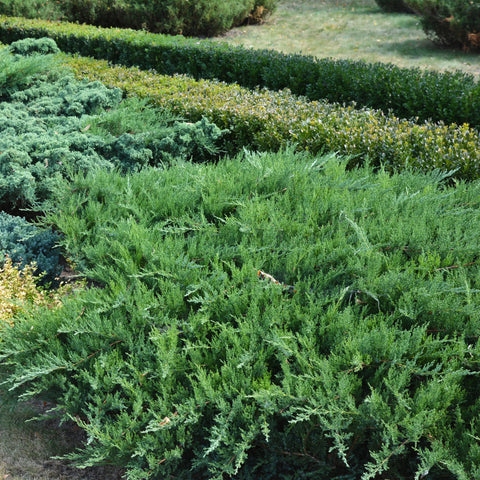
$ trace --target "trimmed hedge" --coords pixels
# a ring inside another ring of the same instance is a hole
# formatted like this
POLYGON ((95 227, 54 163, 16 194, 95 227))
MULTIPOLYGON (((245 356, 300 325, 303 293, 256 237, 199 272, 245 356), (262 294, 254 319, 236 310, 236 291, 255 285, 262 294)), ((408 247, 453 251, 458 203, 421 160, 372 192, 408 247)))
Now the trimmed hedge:
POLYGON ((101 58, 116 63, 155 70, 163 74, 185 73, 195 78, 216 79, 228 82, 235 82, 249 88, 260 86, 275 90, 289 88, 294 94, 303 95, 312 100, 324 99, 341 103, 355 102, 359 105, 393 112, 399 117, 414 118, 421 122, 428 119, 450 123, 467 123, 474 127, 480 127, 480 84, 470 75, 461 72, 447 73, 400 68, 391 64, 371 63, 345 60, 319 59, 307 56, 285 54, 271 50, 255 50, 216 44, 177 36, 171 37, 130 30, 108 29, 64 23, 58 23, 1 16, 0 21, 0 40, 7 43, 26 37, 52 37, 63 51, 101 58))
POLYGON ((458 177, 471 179, 480 177, 480 140, 478 132, 465 125, 460 126, 429 123, 418 124, 412 121, 402 120, 371 109, 358 109, 322 102, 311 102, 293 95, 288 91, 272 92, 265 90, 250 91, 240 86, 205 80, 197 81, 184 76, 167 77, 133 68, 109 66, 107 62, 85 58, 64 56, 64 64, 72 68, 78 77, 98 80, 111 87, 119 87, 129 95, 148 98, 156 105, 168 108, 194 121, 204 116, 221 128, 230 130, 225 137, 229 153, 233 153, 244 147, 261 150, 274 150, 293 142, 301 149, 316 153, 323 151, 336 151, 346 155, 354 155, 353 163, 359 163, 367 158, 376 165, 382 164, 393 169, 411 166, 423 171, 434 169, 455 170, 458 177))

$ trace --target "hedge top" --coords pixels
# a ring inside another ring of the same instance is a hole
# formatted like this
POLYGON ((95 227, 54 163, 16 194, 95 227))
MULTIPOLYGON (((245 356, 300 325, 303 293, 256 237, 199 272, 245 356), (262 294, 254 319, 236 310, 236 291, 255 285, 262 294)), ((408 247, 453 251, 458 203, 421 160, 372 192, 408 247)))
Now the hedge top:
POLYGON ((118 28, 104 28, 68 23, 61 23, 0 16, 0 41, 8 43, 27 37, 52 37, 63 51, 105 59, 111 62, 148 69, 153 69, 159 73, 170 75, 177 73, 187 74, 195 78, 214 79, 236 83, 249 88, 264 87, 274 90, 290 89, 292 93, 305 96, 311 100, 325 99, 332 102, 351 103, 392 112, 398 117, 415 119, 419 121, 430 120, 461 124, 466 123, 475 128, 480 127, 480 85, 473 76, 458 71, 444 73, 403 68, 390 64, 316 58, 297 54, 289 55, 271 50, 254 50, 179 36, 169 36, 118 28))

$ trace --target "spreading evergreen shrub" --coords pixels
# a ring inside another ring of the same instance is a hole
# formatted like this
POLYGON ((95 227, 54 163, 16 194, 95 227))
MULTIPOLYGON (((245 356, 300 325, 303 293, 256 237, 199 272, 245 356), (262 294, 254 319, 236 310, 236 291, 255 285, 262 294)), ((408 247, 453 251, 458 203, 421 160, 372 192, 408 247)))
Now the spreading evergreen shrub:
POLYGON ((36 57, 35 56, 27 58, 11 54, 9 50, 5 48, 0 48, 0 101, 10 98, 8 96, 16 91, 26 87, 36 78, 46 75, 55 78, 57 71, 56 60, 50 56, 36 57))
MULTIPOLYGON (((20 88, 17 81, 13 86, 11 78, 17 78, 18 70, 12 70, 15 75, 9 75, 10 56, 5 55, 7 68, 3 73, 15 92, 5 97, 0 104, 0 206, 4 209, 31 207, 50 198, 59 179, 66 177, 79 170, 84 171, 101 167, 134 170, 148 164, 158 164, 169 161, 176 156, 186 159, 193 157, 198 161, 212 160, 218 153, 218 142, 223 132, 209 121, 201 119, 197 122, 187 124, 141 102, 127 101, 116 111, 122 99, 122 92, 118 89, 108 89, 99 82, 75 81, 71 75, 43 76, 20 88), (125 116, 114 135, 105 130, 101 135, 90 133, 91 124, 109 122, 121 115, 125 116), (135 123, 130 121, 135 116, 135 123)), ((24 64, 21 59, 14 61, 13 65, 24 64)), ((39 63, 46 57, 38 57, 39 63)))
POLYGON ((0 0, 0 10, 1 14, 19 17, 30 18, 40 18, 54 20, 58 20, 62 18, 62 13, 61 2, 45 0, 0 0))
POLYGON ((3 265, 7 257, 14 265, 17 265, 22 268, 33 263, 36 267, 34 273, 37 275, 44 273, 43 281, 53 281, 59 272, 59 252, 57 245, 59 238, 57 234, 50 229, 40 229, 23 218, 9 215, 4 212, 0 212, 0 264, 3 265))
POLYGON ((34 54, 46 55, 51 54, 59 53, 60 51, 54 40, 46 37, 43 37, 39 39, 29 38, 19 40, 10 44, 9 49, 11 53, 26 56, 34 54))
POLYGON ((181 34, 191 36, 213 36, 223 33, 247 20, 251 22, 260 22, 275 9, 278 0, 199 0, 192 2, 185 0, 164 0, 160 2, 153 0, 142 1, 136 0, 129 2, 122 0, 65 0, 61 2, 49 0, 43 2, 39 9, 35 0, 0 0, 0 13, 4 15, 22 16, 28 18, 40 18, 48 20, 64 20, 79 23, 84 23, 106 27, 115 27, 140 29, 169 34, 181 34))
POLYGON ((320 59, 296 54, 289 55, 271 50, 255 50, 181 37, 164 36, 128 30, 103 29, 81 25, 37 21, 15 18, 0 17, 0 40, 7 43, 26 37, 53 37, 63 51, 106 59, 110 62, 136 66, 168 75, 183 73, 196 78, 217 79, 228 82, 234 82, 249 88, 264 87, 274 90, 289 88, 294 94, 303 95, 312 100, 325 99, 332 102, 351 103, 392 112, 399 117, 415 119, 419 122, 430 120, 461 124, 467 123, 476 128, 480 128, 480 83, 472 76, 458 71, 443 73, 425 70, 402 68, 390 64, 370 63, 346 60, 320 59))
POLYGON ((166 109, 155 108, 144 99, 136 97, 131 97, 122 101, 116 108, 85 120, 86 128, 93 134, 99 135, 109 143, 108 147, 104 149, 104 155, 115 158, 115 164, 129 170, 136 169, 148 163, 153 164, 167 163, 175 159, 190 159, 199 162, 215 160, 221 152, 219 145, 222 136, 228 130, 221 130, 214 124, 203 118, 194 123, 184 122, 182 118, 166 109), (137 159, 129 153, 134 145, 146 152, 147 159, 142 160, 141 156, 137 159), (112 141, 112 135, 117 138, 112 141))
POLYGON ((459 126, 428 122, 419 124, 369 109, 359 109, 321 102, 310 102, 287 91, 273 92, 262 90, 250 91, 237 85, 229 85, 211 81, 196 81, 184 76, 166 77, 132 68, 112 67, 105 62, 100 62, 92 59, 64 57, 66 65, 73 69, 79 77, 102 81, 107 85, 120 88, 130 95, 147 98, 155 104, 173 111, 195 122, 204 116, 221 128, 229 130, 224 138, 229 152, 237 152, 243 148, 262 150, 276 150, 290 143, 295 143, 297 147, 311 152, 332 151, 355 155, 352 164, 363 162, 367 158, 376 165, 382 164, 391 169, 413 166, 419 170, 428 171, 436 168, 444 170, 455 170, 458 177, 473 179, 480 175, 480 139, 477 131, 465 125, 459 126))
POLYGON ((469 50, 475 50, 480 51, 480 5, 478 1, 462 0, 407 0, 408 4, 421 16, 421 20, 422 26, 426 33, 442 46, 453 47, 459 47, 469 50))
MULTIPOLYGON (((108 89, 99 83, 78 82, 67 76, 61 76, 56 78, 42 77, 31 83, 27 88, 19 89, 0 104, 0 203, 5 209, 30 206, 49 197, 54 189, 57 181, 70 170, 91 168, 95 165, 108 165, 108 162, 99 155, 98 150, 103 145, 99 139, 85 134, 80 129, 84 115, 95 112, 99 109, 114 105, 121 100, 121 91, 108 89)), ((41 61, 44 57, 33 57, 41 61)))
POLYGON ((4 365, 11 370, 7 385, 21 394, 56 400, 59 410, 77 422, 89 437, 82 451, 73 454, 84 466, 111 462, 127 467, 127 478, 236 479, 371 479, 386 478, 473 479, 480 475, 479 424, 480 405, 478 381, 480 310, 479 229, 480 183, 446 185, 446 175, 435 172, 426 175, 375 173, 369 168, 347 171, 339 158, 315 158, 282 154, 246 155, 214 165, 179 163, 167 169, 145 169, 129 176, 99 170, 64 186, 57 207, 47 218, 64 234, 63 244, 86 275, 104 285, 67 300, 61 311, 46 311, 7 330, 0 345, 4 365))

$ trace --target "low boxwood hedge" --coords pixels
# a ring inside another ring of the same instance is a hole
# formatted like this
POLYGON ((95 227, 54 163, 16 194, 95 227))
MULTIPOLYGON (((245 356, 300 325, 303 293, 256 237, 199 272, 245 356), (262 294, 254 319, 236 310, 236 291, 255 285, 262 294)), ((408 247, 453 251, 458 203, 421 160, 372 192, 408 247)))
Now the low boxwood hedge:
POLYGON ((149 69, 165 74, 184 73, 196 78, 213 79, 236 83, 251 88, 258 86, 276 90, 288 88, 295 94, 303 95, 312 100, 324 99, 334 102, 355 102, 359 105, 393 112, 400 117, 417 119, 421 122, 428 119, 450 123, 467 123, 474 127, 480 127, 480 86, 473 76, 460 72, 442 73, 411 68, 400 68, 391 64, 376 63, 372 64, 359 61, 323 59, 300 55, 289 55, 271 50, 255 50, 175 36, 171 37, 130 30, 108 29, 65 23, 57 23, 0 16, 0 41, 8 43, 26 37, 52 37, 63 51, 106 59, 112 62, 149 69))
POLYGON ((107 62, 87 58, 63 56, 64 64, 73 69, 78 77, 99 80, 108 86, 121 88, 128 95, 150 98, 154 104, 169 108, 194 121, 204 116, 223 129, 230 130, 226 135, 227 151, 232 153, 244 147, 261 150, 274 150, 293 142, 301 149, 315 153, 323 151, 334 151, 355 156, 351 163, 358 163, 368 158, 370 162, 390 168, 401 168, 411 166, 423 171, 435 169, 457 170, 456 176, 469 179, 478 178, 480 174, 480 139, 477 131, 466 125, 460 125, 426 122, 418 124, 413 121, 403 120, 376 110, 312 101, 293 95, 289 91, 273 92, 265 90, 248 90, 240 86, 205 80, 198 81, 185 76, 168 77, 134 68, 109 66, 107 62))

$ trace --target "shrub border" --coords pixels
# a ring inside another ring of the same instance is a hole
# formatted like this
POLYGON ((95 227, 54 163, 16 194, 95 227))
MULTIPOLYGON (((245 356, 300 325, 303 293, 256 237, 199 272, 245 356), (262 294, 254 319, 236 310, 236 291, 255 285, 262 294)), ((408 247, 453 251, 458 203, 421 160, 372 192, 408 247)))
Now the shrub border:
POLYGON ((456 170, 456 177, 471 179, 480 178, 480 138, 477 131, 465 124, 461 126, 427 122, 420 124, 375 110, 365 108, 358 110, 353 107, 308 100, 291 94, 288 90, 277 92, 256 89, 252 91, 240 86, 209 80, 195 80, 185 76, 168 77, 134 67, 111 66, 105 61, 62 54, 63 63, 75 72, 76 77, 100 81, 108 86, 122 89, 126 95, 150 99, 153 104, 170 109, 193 121, 205 117, 230 133, 226 135, 226 153, 233 153, 243 148, 265 151, 270 150, 274 151, 293 142, 301 150, 309 151, 315 154, 326 151, 335 151, 343 155, 353 155, 352 164, 358 164, 366 159, 376 165, 382 164, 391 169, 410 167, 423 171, 435 169, 456 170))
POLYGON ((289 55, 271 50, 254 50, 178 36, 169 36, 125 29, 96 27, 63 22, 55 22, 0 16, 0 41, 8 43, 27 37, 39 38, 46 36, 54 39, 63 51, 107 60, 113 63, 155 70, 159 73, 169 75, 177 73, 187 74, 197 79, 214 79, 239 84, 248 88, 265 87, 274 90, 289 88, 294 94, 303 95, 312 100, 325 99, 332 102, 346 103, 355 102, 359 105, 389 111, 402 118, 414 118, 420 122, 430 119, 447 123, 467 123, 476 128, 480 128, 480 85, 473 76, 459 71, 443 73, 415 68, 402 68, 389 64, 345 60, 323 59, 300 55, 289 55))

